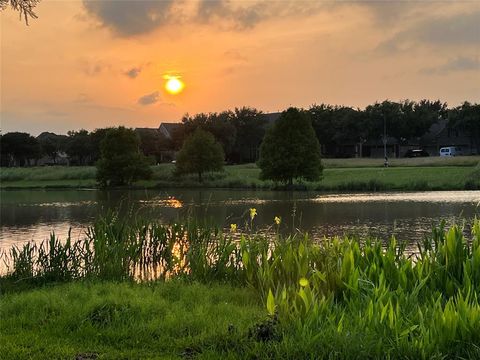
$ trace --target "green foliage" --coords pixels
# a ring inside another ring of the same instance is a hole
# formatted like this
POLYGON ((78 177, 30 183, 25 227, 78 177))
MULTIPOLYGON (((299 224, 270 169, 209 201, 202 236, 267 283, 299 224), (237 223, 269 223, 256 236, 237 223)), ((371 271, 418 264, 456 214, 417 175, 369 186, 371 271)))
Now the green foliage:
POLYGON ((310 181, 318 180, 321 176, 322 170, 320 155, 320 147, 310 120, 306 112, 293 108, 284 111, 271 129, 267 133, 261 146, 260 157, 258 164, 261 170, 260 178, 292 184, 294 179, 304 179, 310 181))
POLYGON ((56 160, 58 156, 59 152, 65 150, 66 140, 67 142, 67 136, 57 135, 53 133, 44 132, 37 137, 39 143, 43 154, 49 156, 53 160, 53 164, 56 164, 56 160))
POLYGON ((457 130, 461 130, 465 131, 470 138, 472 147, 476 147, 477 154, 480 154, 480 104, 473 104, 466 102, 461 105, 449 111, 449 127, 457 130))
POLYGON ((138 138, 133 130, 122 127, 109 129, 101 143, 101 157, 97 164, 97 180, 101 187, 129 185, 140 179, 148 179, 151 175, 151 170, 144 155, 139 152, 139 142, 138 138))
POLYGON ((212 134, 203 130, 199 127, 185 141, 182 148, 177 156, 176 165, 176 174, 180 175, 187 174, 198 174, 198 182, 202 182, 202 174, 206 172, 219 171, 223 169, 224 153, 220 144, 218 144, 212 134))
POLYGON ((26 166, 31 165, 29 160, 35 160, 41 157, 41 148, 37 139, 27 133, 17 132, 11 132, 0 136, 0 158, 2 166, 26 166))
POLYGON ((87 130, 83 130, 77 131, 69 131, 65 149, 70 159, 72 164, 79 165, 87 165, 92 152, 92 145, 91 141, 90 136, 87 130))

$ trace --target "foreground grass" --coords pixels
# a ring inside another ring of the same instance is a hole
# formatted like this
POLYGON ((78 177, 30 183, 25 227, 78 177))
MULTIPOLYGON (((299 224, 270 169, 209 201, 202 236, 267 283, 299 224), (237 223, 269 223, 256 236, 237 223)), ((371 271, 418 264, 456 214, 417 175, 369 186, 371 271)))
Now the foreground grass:
MULTIPOLYGON (((295 188, 322 191, 367 191, 390 190, 449 190, 476 189, 480 188, 480 157, 468 157, 440 158, 392 159, 389 168, 383 168, 383 162, 377 159, 323 159, 325 168, 322 181, 310 183, 297 183, 295 188)), ((234 165, 226 166, 224 171, 220 173, 205 174, 203 183, 198 183, 196 176, 188 176, 177 178, 173 176, 174 164, 162 164, 151 168, 154 174, 152 180, 136 182, 135 186, 142 188, 187 187, 272 189, 278 187, 273 182, 259 180, 260 169, 254 164, 234 165)), ((0 187, 4 189, 15 188, 91 188, 96 187, 95 177, 96 171, 95 167, 35 167, 33 168, 2 168, 0 175, 0 187)))
MULTIPOLYGON (((185 283, 175 282, 157 283, 146 285, 108 282, 80 283, 52 286, 25 292, 3 295, 0 299, 0 346, 2 359, 73 359, 77 356, 98 355, 98 359, 127 359, 184 358, 197 355, 201 358, 220 357, 224 354, 235 353, 235 349, 229 347, 229 343, 247 341, 248 329, 253 327, 255 323, 265 318, 265 310, 252 290, 225 285, 185 283)), ((255 348, 255 341, 251 340, 251 345, 255 348)))

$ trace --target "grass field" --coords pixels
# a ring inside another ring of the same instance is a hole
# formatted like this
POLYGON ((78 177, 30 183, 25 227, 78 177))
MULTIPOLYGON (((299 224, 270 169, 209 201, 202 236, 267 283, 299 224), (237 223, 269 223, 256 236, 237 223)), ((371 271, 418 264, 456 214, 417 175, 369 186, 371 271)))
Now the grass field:
MULTIPOLYGON (((382 159, 323 159, 324 168, 322 181, 313 183, 296 183, 298 189, 334 191, 414 190, 444 190, 473 189, 480 188, 480 180, 479 171, 480 157, 476 156, 443 158, 438 157, 405 159, 391 159, 389 168, 384 168, 382 159)), ((224 171, 220 173, 205 174, 203 184, 198 183, 196 176, 186 176, 178 179, 173 176, 174 164, 163 164, 152 167, 154 175, 152 179, 147 181, 140 181, 134 186, 151 188, 160 187, 201 187, 224 188, 254 188, 271 189, 276 187, 272 181, 263 181, 259 179, 260 169, 254 164, 234 165, 226 166, 224 171)), ((95 177, 96 171, 95 167, 34 167, 32 168, 2 168, 0 175, 1 188, 90 188, 96 186, 95 177)))
POLYGON ((99 283, 75 283, 44 288, 27 292, 4 295, 0 298, 0 346, 2 359, 74 359, 80 356, 84 359, 90 359, 97 355, 102 359, 160 359, 193 357, 201 349, 203 358, 218 357, 228 350, 229 342, 239 341, 255 323, 265 318, 266 311, 252 290, 224 285, 205 285, 174 282, 145 285, 126 283, 103 282, 99 283))

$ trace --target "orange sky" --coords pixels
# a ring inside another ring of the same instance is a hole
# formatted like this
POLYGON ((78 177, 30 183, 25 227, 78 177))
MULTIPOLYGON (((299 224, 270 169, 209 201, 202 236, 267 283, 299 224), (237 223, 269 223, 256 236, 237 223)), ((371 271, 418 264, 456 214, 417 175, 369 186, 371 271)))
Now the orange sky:
POLYGON ((439 99, 455 106, 464 100, 480 102, 480 1, 375 1, 324 2, 292 1, 177 1, 43 1, 37 7, 38 20, 31 20, 28 28, 10 8, 1 13, 1 132, 26 131, 35 135, 46 130, 64 134, 69 130, 120 125, 135 127, 157 127, 161 121, 179 121, 184 113, 219 111, 245 105, 252 106, 266 112, 283 110, 289 105, 307 107, 315 103, 342 104, 361 107, 385 99, 439 99), (180 95, 169 95, 164 90, 164 75, 180 75, 187 86, 180 95))

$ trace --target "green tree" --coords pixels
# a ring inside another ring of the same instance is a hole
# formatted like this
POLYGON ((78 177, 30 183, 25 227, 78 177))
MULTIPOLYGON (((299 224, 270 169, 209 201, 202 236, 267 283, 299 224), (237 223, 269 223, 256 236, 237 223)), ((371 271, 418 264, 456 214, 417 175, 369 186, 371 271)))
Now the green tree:
POLYGON ((97 164, 97 181, 103 187, 129 185, 138 180, 151 178, 152 171, 148 165, 146 157, 140 152, 139 145, 139 140, 134 130, 123 127, 109 129, 101 143, 101 157, 97 164))
POLYGON ((235 144, 236 136, 236 129, 233 123, 234 113, 231 111, 224 111, 219 113, 200 113, 193 116, 192 117, 187 114, 183 117, 182 122, 184 125, 184 132, 186 136, 194 132, 198 127, 214 135, 216 141, 220 143, 228 160, 235 144))
POLYGON ((49 132, 42 132, 37 138, 38 141, 41 147, 42 154, 49 156, 53 161, 54 164, 56 164, 59 153, 64 149, 67 137, 63 135, 59 135, 49 132))
POLYGON ((322 168, 319 143, 307 112, 294 108, 289 108, 281 114, 280 118, 275 123, 273 127, 268 130, 260 149, 260 158, 258 164, 261 169, 261 178, 288 183, 291 187, 294 179, 304 179, 308 181, 318 180, 321 176, 322 168))
POLYGON ((203 172, 218 171, 222 170, 225 156, 221 145, 217 143, 214 136, 210 133, 199 128, 197 128, 191 135, 187 137, 177 157, 176 164, 176 174, 180 175, 187 174, 198 174, 198 178, 199 182, 202 182, 202 176, 203 172))
POLYGON ((472 104, 468 102, 464 102, 461 106, 456 107, 449 112, 449 127, 453 129, 463 130, 470 139, 470 144, 471 150, 475 149, 477 154, 480 154, 480 104, 472 104))
POLYGON ((2 159, 2 165, 7 166, 29 166, 32 160, 36 161, 41 155, 41 148, 37 139, 27 133, 19 132, 11 132, 1 136, 1 152, 0 156, 2 159))
POLYGON ((68 137, 66 141, 66 152, 70 159, 72 164, 81 165, 86 165, 88 161, 92 154, 92 147, 91 138, 87 130, 83 129, 79 131, 68 131, 68 137))
POLYGON ((241 163, 246 162, 256 162, 261 143, 265 134, 265 130, 266 120, 262 112, 254 108, 243 107, 234 109, 233 124, 236 130, 236 137, 231 156, 231 160, 241 163))

